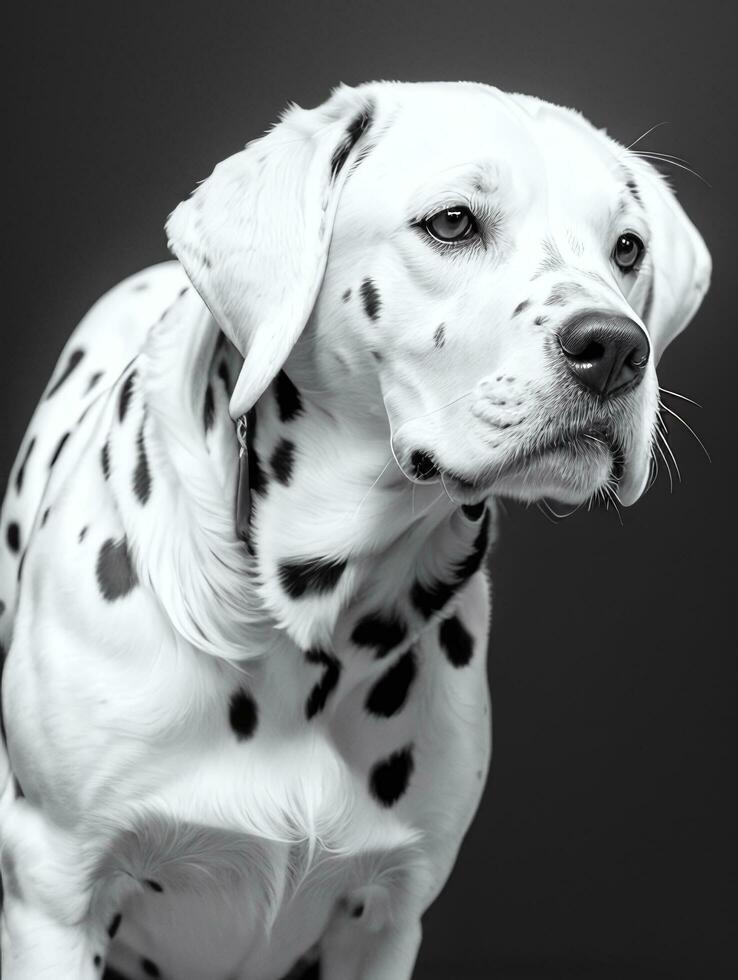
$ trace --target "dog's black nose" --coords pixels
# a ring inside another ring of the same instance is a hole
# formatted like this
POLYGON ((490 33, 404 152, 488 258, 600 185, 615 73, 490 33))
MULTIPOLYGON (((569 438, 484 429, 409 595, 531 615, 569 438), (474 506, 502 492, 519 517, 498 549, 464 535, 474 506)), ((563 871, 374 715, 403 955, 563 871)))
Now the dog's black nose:
POLYGON ((603 398, 618 394, 637 385, 641 380, 649 358, 650 346, 647 334, 632 320, 623 316, 611 316, 595 313, 587 313, 572 317, 559 332, 559 342, 570 371, 580 383, 603 398))

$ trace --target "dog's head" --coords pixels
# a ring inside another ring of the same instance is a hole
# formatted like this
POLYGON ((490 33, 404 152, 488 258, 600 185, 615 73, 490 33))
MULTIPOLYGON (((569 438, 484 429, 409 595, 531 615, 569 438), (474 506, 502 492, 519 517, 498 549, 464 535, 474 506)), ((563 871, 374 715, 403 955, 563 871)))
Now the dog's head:
POLYGON ((576 504, 605 487, 616 488, 623 503, 634 502, 645 487, 658 403, 656 364, 665 347, 692 319, 709 284, 710 260, 705 245, 664 181, 650 166, 569 110, 476 84, 379 84, 339 89, 316 110, 290 109, 276 129, 224 162, 168 220, 170 245, 225 332, 246 358, 230 406, 234 418, 251 407, 282 366, 309 321, 323 356, 332 356, 358 390, 371 391, 389 419, 393 449, 402 469, 415 480, 443 479, 463 501, 498 492, 528 500, 548 496, 576 504))

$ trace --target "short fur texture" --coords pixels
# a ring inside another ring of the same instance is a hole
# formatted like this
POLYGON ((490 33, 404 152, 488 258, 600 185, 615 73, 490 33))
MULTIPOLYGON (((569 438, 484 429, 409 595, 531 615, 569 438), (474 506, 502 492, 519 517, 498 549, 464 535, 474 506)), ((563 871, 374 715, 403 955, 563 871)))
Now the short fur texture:
POLYGON ((572 111, 478 84, 376 84, 339 89, 317 110, 290 109, 272 131, 223 163, 170 218, 166 228, 176 260, 121 282, 93 307, 70 338, 22 442, 3 505, 0 565, 0 637, 7 652, 2 691, 5 748, 0 756, 0 858, 4 888, 1 955, 7 980, 99 978, 107 962, 129 978, 268 980, 312 974, 319 959, 324 980, 409 980, 419 945, 421 915, 443 887, 479 801, 491 756, 486 663, 490 603, 484 560, 496 534, 495 495, 582 501, 607 489, 631 504, 645 488, 656 412, 656 361, 668 342, 691 320, 709 283, 710 263, 704 244, 660 176, 572 111), (567 371, 557 337, 568 318, 584 310, 627 319, 648 337, 649 359, 640 383, 605 404, 580 389, 567 371), (234 420, 249 413, 250 547, 237 536, 234 515, 239 453, 234 420), (427 218, 462 204, 477 216, 479 234, 462 246, 447 246, 428 235, 427 218), (612 242, 628 228, 648 246, 636 274, 623 274, 612 263, 612 242))

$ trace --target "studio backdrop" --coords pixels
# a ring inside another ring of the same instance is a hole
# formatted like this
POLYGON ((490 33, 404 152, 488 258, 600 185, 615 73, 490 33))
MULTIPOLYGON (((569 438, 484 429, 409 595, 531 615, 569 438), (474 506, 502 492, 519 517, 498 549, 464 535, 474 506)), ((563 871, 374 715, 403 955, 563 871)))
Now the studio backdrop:
POLYGON ((735 754, 735 371, 738 355, 734 305, 736 90, 734 9, 724 3, 456 2, 386 3, 277 2, 27 4, 6 15, 4 168, 5 254, 2 327, 0 469, 7 475, 28 421, 69 332, 93 302, 116 281, 167 256, 163 225, 168 214, 216 164, 265 130, 292 99, 307 108, 322 102, 337 82, 473 79, 577 108, 627 146, 654 126, 638 146, 683 159, 661 165, 714 256, 713 285, 693 325, 667 350, 659 369, 668 426, 672 456, 646 497, 631 509, 583 509, 563 520, 544 510, 505 503, 499 542, 490 560, 495 603, 488 666, 494 707, 494 753, 490 781, 450 882, 424 919, 425 939, 416 974, 419 978, 691 977, 715 979, 736 975, 735 754))

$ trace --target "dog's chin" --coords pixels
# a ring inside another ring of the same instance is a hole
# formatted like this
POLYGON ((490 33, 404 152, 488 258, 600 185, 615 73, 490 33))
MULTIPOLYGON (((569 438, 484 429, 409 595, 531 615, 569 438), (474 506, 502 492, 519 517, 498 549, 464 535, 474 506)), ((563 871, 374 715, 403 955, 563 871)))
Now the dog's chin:
MULTIPOLYGON (((546 498, 568 505, 578 505, 586 502, 605 488, 619 489, 620 481, 629 470, 619 444, 590 433, 581 433, 566 437, 526 453, 517 453, 489 468, 485 475, 471 482, 446 475, 446 483, 453 486, 452 495, 466 503, 491 495, 500 495, 526 502, 535 502, 546 498)), ((635 482, 634 478, 628 477, 628 493, 635 482)))

